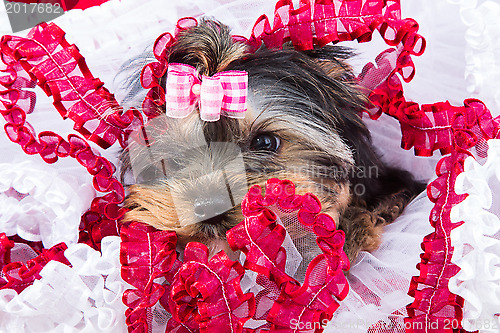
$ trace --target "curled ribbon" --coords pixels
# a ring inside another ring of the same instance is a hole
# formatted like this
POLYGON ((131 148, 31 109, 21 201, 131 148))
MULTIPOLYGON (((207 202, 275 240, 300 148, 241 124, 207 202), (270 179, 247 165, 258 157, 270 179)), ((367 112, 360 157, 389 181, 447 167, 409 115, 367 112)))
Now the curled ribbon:
POLYGON ((186 64, 173 63, 168 65, 166 85, 166 115, 175 118, 182 118, 186 117, 194 111, 198 104, 200 112, 200 118, 205 121, 215 121, 219 120, 221 114, 228 117, 235 118, 243 118, 246 110, 246 102, 248 82, 248 73, 244 71, 226 71, 218 73, 210 77, 204 75, 200 76, 195 68, 186 64))

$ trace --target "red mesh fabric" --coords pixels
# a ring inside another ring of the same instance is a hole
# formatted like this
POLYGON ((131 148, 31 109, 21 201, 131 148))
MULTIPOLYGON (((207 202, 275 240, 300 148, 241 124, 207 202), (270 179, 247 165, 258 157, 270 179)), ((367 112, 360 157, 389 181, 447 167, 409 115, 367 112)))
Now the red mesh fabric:
POLYGON ((10 263, 10 251, 14 246, 14 242, 8 239, 8 237, 4 234, 6 233, 1 233, 0 236, 0 267, 4 267, 6 264, 10 263))
POLYGON ((127 323, 130 332, 147 332, 151 308, 161 298, 165 291, 165 287, 156 282, 155 279, 165 277, 172 268, 177 268, 176 261, 176 254, 175 249, 177 238, 174 232, 154 230, 154 228, 137 223, 133 223, 122 227, 120 235, 122 240, 120 252, 120 261, 122 265, 122 278, 136 288, 124 291, 123 302, 130 308, 126 311, 127 323))
MULTIPOLYGON (((232 250, 241 250, 246 256, 244 268, 258 273, 256 280, 258 284, 265 288, 265 292, 270 289, 275 292, 265 294, 265 303, 261 300, 257 303, 256 320, 263 318, 260 314, 268 314, 264 317, 271 325, 271 329, 278 331, 290 331, 290 323, 297 322, 321 323, 324 319, 329 320, 341 301, 347 295, 348 287, 343 271, 348 270, 349 263, 342 249, 344 242, 344 235, 342 231, 336 230, 335 223, 330 216, 320 213, 321 205, 319 201, 314 195, 308 194, 301 196, 295 194, 295 185, 289 181, 270 179, 266 184, 266 193, 262 196, 260 186, 255 186, 251 188, 242 203, 242 211, 246 219, 226 233, 232 250), (281 210, 296 214, 300 223, 311 228, 317 237, 317 242, 322 251, 308 266, 304 283, 300 283, 285 273, 286 252, 282 246, 286 231, 277 221, 277 216, 270 208, 275 205, 281 210)), ((265 329, 266 325, 257 330, 265 329)))
POLYGON ((361 1, 336 1, 332 0, 308 2, 304 0, 300 1, 299 8, 295 9, 291 0, 278 2, 275 12, 273 26, 272 28, 268 17, 264 15, 259 18, 255 24, 249 42, 255 51, 263 43, 270 49, 281 48, 284 43, 291 41, 297 49, 304 50, 310 49, 316 45, 320 47, 328 43, 333 42, 356 40, 363 42, 369 41, 374 30, 380 26, 382 22, 388 19, 398 19, 400 15, 399 1, 379 1, 375 0, 361 1))

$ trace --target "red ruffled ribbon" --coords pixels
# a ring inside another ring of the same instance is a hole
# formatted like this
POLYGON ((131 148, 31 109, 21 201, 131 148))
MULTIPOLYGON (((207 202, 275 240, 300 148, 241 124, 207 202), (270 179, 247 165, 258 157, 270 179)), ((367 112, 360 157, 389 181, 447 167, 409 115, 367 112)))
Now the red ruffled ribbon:
POLYGON ((31 285, 35 280, 40 279, 40 272, 49 261, 54 260, 62 263, 70 266, 70 264, 64 256, 64 252, 67 248, 66 244, 62 243, 56 245, 48 249, 43 249, 41 253, 36 257, 27 261, 26 263, 16 262, 10 262, 10 252, 15 244, 6 237, 5 233, 0 233, 0 263, 2 270, 2 276, 0 276, 0 289, 6 288, 15 290, 18 293, 22 292, 26 287, 31 285))
POLYGON ((242 203, 242 211, 246 219, 227 232, 228 243, 233 251, 240 250, 247 256, 243 268, 258 273, 256 280, 259 285, 263 287, 264 292, 257 296, 261 300, 257 305, 257 310, 253 319, 258 320, 265 319, 267 323, 255 331, 269 328, 273 331, 290 331, 292 323, 322 323, 330 319, 342 300, 348 295, 348 285, 343 272, 349 269, 349 262, 343 250, 345 236, 343 232, 336 229, 335 223, 329 215, 320 213, 321 205, 318 199, 310 193, 302 196, 295 194, 295 187, 292 182, 269 179, 266 184, 265 196, 262 196, 260 186, 252 186, 242 203), (307 269, 303 285, 285 273, 286 252, 282 245, 287 231, 277 221, 277 216, 271 207, 276 206, 290 214, 297 214, 297 219, 304 227, 317 236, 317 243, 323 253, 312 260, 307 269), (267 301, 262 301, 263 296, 267 301))
POLYGON ((123 295, 123 303, 129 307, 126 312, 126 322, 129 328, 129 332, 147 332, 150 324, 148 320, 151 316, 151 308, 158 302, 167 289, 155 280, 167 276, 170 270, 179 268, 176 264, 176 249, 177 237, 175 233, 170 231, 160 231, 140 223, 133 223, 122 227, 120 234, 121 238, 120 259, 122 266, 122 278, 136 289, 126 290, 123 295))
POLYGON ((309 194, 301 196, 295 195, 294 183, 272 179, 267 182, 265 197, 261 195, 259 187, 253 187, 243 201, 245 220, 228 232, 228 241, 233 251, 240 250, 247 255, 243 267, 240 263, 230 260, 222 250, 209 259, 207 246, 199 243, 190 243, 185 247, 183 262, 179 261, 175 251, 176 237, 174 232, 156 230, 135 222, 122 228, 121 262, 123 279, 136 287, 124 293, 124 302, 129 308, 126 313, 130 332, 142 332, 149 326, 146 321, 153 305, 161 298, 161 304, 173 315, 167 325, 167 332, 188 332, 192 331, 209 332, 260 332, 268 328, 287 331, 295 320, 299 322, 322 322, 331 319, 333 313, 348 293, 348 285, 343 272, 349 268, 349 263, 343 251, 344 233, 335 229, 335 223, 330 216, 320 213, 321 206, 317 198, 309 194), (298 220, 318 236, 318 244, 323 253, 317 256, 308 267, 304 284, 300 285, 297 281, 285 273, 286 251, 281 246, 286 231, 276 223, 276 216, 269 208, 275 204, 286 210, 288 214, 297 214, 298 220), (263 286, 274 286, 277 293, 262 292, 270 302, 262 302, 263 295, 244 294, 239 284, 246 270, 257 273, 257 283, 263 286), (263 326, 254 330, 243 327, 248 319, 265 320, 263 326), (163 286, 157 282, 160 277, 165 279, 163 286), (270 237, 262 237, 264 229, 268 229, 264 233, 270 237))
POLYGON ((272 28, 268 17, 264 15, 259 18, 253 27, 252 34, 248 42, 254 52, 263 42, 269 49, 281 49, 283 44, 290 40, 298 50, 307 50, 317 46, 321 47, 331 42, 335 43, 339 42, 357 40, 362 43, 371 40, 372 33, 386 20, 398 20, 400 16, 399 1, 380 1, 376 0, 358 1, 341 1, 327 0, 310 2, 305 0, 300 1, 299 8, 295 9, 292 0, 282 0, 277 3, 272 28))
POLYGON ((170 308, 174 320, 180 323, 190 323, 194 321, 198 324, 200 332, 208 333, 217 331, 226 332, 242 332, 244 323, 255 314, 255 300, 254 295, 250 293, 244 294, 239 284, 246 270, 238 262, 230 260, 222 250, 208 260, 208 249, 203 243, 188 243, 184 251, 184 264, 180 267, 174 280, 170 292, 171 304, 175 306, 170 308))
MULTIPOLYGON (((8 67, 9 80, 15 80, 15 72, 19 72, 21 66, 29 75, 31 86, 36 82, 48 96, 52 96, 54 105, 64 119, 69 118, 75 122, 74 129, 80 133, 87 139, 96 143, 103 148, 110 147, 117 139, 123 147, 125 147, 127 134, 131 131, 130 127, 135 119, 140 117, 138 112, 132 109, 124 113, 112 94, 104 87, 102 82, 91 74, 83 57, 79 52, 76 46, 70 44, 65 40, 63 31, 56 25, 43 23, 32 29, 26 38, 13 36, 4 36, 0 43, 2 60, 8 67)), ((32 111, 33 104, 29 106, 28 113, 32 111)), ((22 93, 18 98, 29 97, 22 93)))
MULTIPOLYGON (((20 145, 27 154, 38 154, 46 163, 54 163, 60 158, 72 156, 93 176, 93 187, 104 195, 93 200, 89 209, 82 217, 80 241, 99 249, 101 238, 110 235, 118 235, 119 226, 118 221, 125 211, 121 206, 125 196, 123 187, 114 176, 115 168, 113 164, 93 151, 86 140, 76 135, 70 135, 65 139, 55 133, 46 131, 36 134, 33 128, 26 120, 26 115, 34 111, 36 100, 36 94, 29 90, 38 84, 46 93, 54 97, 54 104, 62 115, 78 122, 84 119, 91 120, 97 117, 96 110, 109 102, 111 106, 100 110, 113 110, 114 114, 108 119, 124 119, 119 110, 110 107, 116 104, 107 90, 103 88, 101 83, 91 75, 76 47, 70 45, 65 41, 63 32, 56 26, 43 24, 34 28, 27 38, 4 36, 0 42, 1 59, 5 65, 0 71, 0 113, 6 121, 4 128, 10 140, 20 145), (91 106, 86 108, 88 102, 91 106)), ((37 275, 49 260, 56 260, 69 265, 62 255, 67 245, 61 244, 41 252, 39 256, 24 264, 19 262, 10 262, 8 247, 3 243, 3 261, 1 266, 5 279, 0 284, 0 288, 12 288, 19 292, 41 276, 37 275)), ((87 139, 95 141, 103 146, 109 146, 118 139, 124 143, 128 129, 132 121, 125 126, 111 126, 97 127, 94 133, 87 132, 82 126, 74 128, 86 134, 87 139)), ((32 246, 37 253, 36 246, 32 246)))
POLYGON ((81 132, 88 139, 106 148, 118 140, 125 147, 127 136, 135 124, 142 124, 142 116, 133 109, 123 114, 112 96, 90 72, 77 48, 64 40, 64 32, 54 24, 42 24, 33 29, 27 38, 4 36, 0 42, 1 59, 7 67, 0 71, 0 113, 7 122, 4 128, 10 140, 20 145, 27 154, 39 154, 46 163, 54 163, 60 158, 70 156, 76 159, 93 177, 94 188, 103 195, 94 199, 89 210, 82 217, 82 228, 80 240, 99 249, 101 238, 110 235, 118 235, 118 221, 125 211, 121 206, 125 196, 123 185, 114 177, 115 169, 113 164, 93 151, 86 140, 76 135, 70 134, 66 140, 55 133, 47 131, 36 134, 33 128, 26 120, 26 115, 34 110, 36 99, 35 93, 26 89, 40 86, 46 94, 53 97, 55 106, 63 117, 67 117, 75 121, 75 129, 81 132), (99 125, 92 131, 83 126, 99 118, 99 125))

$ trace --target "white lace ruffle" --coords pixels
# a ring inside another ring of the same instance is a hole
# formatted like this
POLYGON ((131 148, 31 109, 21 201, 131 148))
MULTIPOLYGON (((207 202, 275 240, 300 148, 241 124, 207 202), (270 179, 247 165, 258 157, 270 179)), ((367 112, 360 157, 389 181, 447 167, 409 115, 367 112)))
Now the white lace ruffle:
MULTIPOLYGON (((49 165, 26 160, 18 163, 0 163, 0 224, 0 231, 10 236, 17 234, 24 239, 31 241, 42 241, 46 249, 62 241, 68 244, 76 243, 78 239, 78 229, 82 213, 86 211, 95 193, 91 183, 80 184, 77 179, 69 174, 65 174, 49 165)), ((82 172, 86 171, 81 167, 82 172)))
POLYGON ((420 244, 424 236, 433 231, 428 220, 429 214, 433 206, 424 193, 422 193, 408 205, 404 214, 393 223, 385 228, 382 246, 373 253, 363 252, 357 262, 353 264, 348 277, 350 292, 339 308, 334 314, 333 318, 326 328, 324 332, 344 332, 348 333, 365 332, 374 324, 378 322, 377 326, 380 330, 374 329, 374 332, 388 332, 387 328, 395 327, 395 332, 404 332, 404 324, 403 319, 406 315, 405 306, 413 301, 407 294, 411 277, 418 274, 415 264, 419 262, 420 244))
POLYGON ((461 21, 467 28, 464 38, 466 43, 465 54, 466 67, 465 68, 465 75, 467 86, 467 91, 483 101, 492 109, 500 111, 500 91, 497 84, 500 79, 500 47, 499 43, 500 37, 500 23, 498 19, 500 15, 500 4, 498 1, 486 0, 446 0, 449 2, 455 4, 459 7, 461 21))
POLYGON ((11 289, 0 290, 0 332, 86 332, 90 333, 101 332, 126 332, 125 315, 126 308, 122 302, 122 293, 131 287, 121 279, 119 258, 120 246, 120 238, 115 236, 103 238, 102 245, 102 255, 85 244, 73 244, 65 251, 65 255, 71 263, 72 267, 53 261, 49 262, 42 270, 40 274, 42 278, 36 281, 19 294, 11 289))
POLYGON ((455 191, 460 194, 468 193, 468 197, 462 202, 454 207, 451 212, 451 221, 457 223, 463 221, 464 223, 452 231, 451 239, 454 250, 452 261, 461 268, 460 272, 449 280, 449 290, 465 298, 463 326, 467 331, 474 331, 478 330, 482 333, 500 332, 500 217, 500 171, 498 167, 500 163, 500 140, 489 140, 488 156, 483 166, 470 157, 465 160, 465 171, 457 177, 455 191))

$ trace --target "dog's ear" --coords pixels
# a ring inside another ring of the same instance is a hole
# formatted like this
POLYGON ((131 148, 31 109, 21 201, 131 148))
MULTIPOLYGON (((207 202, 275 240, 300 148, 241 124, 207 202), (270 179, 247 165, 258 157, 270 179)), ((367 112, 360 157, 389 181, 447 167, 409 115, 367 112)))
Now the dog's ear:
POLYGON ((317 48, 312 50, 303 51, 303 53, 316 63, 330 78, 337 80, 343 80, 352 81, 355 79, 351 68, 347 61, 349 59, 355 55, 352 49, 345 47, 330 45, 326 45, 321 48, 317 48))
POLYGON ((351 112, 362 112, 369 104, 366 91, 359 85, 351 67, 349 61, 355 54, 352 48, 334 45, 327 45, 320 48, 304 51, 301 52, 308 57, 317 67, 321 73, 331 79, 331 82, 335 83, 331 92, 333 96, 338 95, 338 101, 344 99, 352 104, 351 112))
POLYGON ((350 92, 352 101, 357 101, 358 105, 359 112, 369 105, 369 101, 367 97, 368 93, 365 88, 361 87, 358 82, 349 63, 349 60, 356 55, 352 48, 334 45, 327 45, 323 47, 305 51, 302 52, 319 67, 323 73, 324 73, 333 80, 339 82, 350 92))

